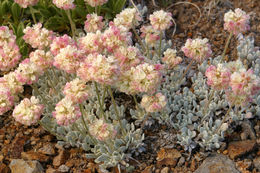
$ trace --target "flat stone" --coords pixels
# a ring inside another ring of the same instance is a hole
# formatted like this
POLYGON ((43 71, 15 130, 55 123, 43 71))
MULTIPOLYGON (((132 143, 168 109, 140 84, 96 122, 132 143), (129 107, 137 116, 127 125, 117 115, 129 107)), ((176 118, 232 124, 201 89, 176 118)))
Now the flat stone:
POLYGON ((58 172, 59 171, 63 173, 68 172, 70 168, 67 166, 63 164, 64 165, 62 165, 58 168, 58 172))
POLYGON ((229 145, 227 151, 228 149, 228 154, 231 159, 234 159, 239 157, 247 153, 252 151, 256 145, 256 141, 254 140, 244 140, 246 141, 241 141, 231 142, 229 145))
POLYGON ((194 173, 239 173, 239 172, 236 168, 234 162, 227 157, 227 156, 220 154, 214 154, 210 157, 206 158, 200 166, 194 173))
POLYGON ((256 169, 258 169, 259 172, 260 170, 260 157, 258 157, 254 159, 253 162, 254 165, 256 169))
POLYGON ((162 169, 160 173, 169 173, 170 169, 169 167, 166 167, 162 169))
POLYGON ((57 167, 65 163, 66 161, 69 157, 69 153, 64 150, 60 150, 58 156, 56 156, 53 160, 53 165, 57 167))
POLYGON ((38 150, 38 152, 46 155, 55 155, 55 150, 53 145, 49 143, 47 144, 46 144, 41 148, 38 150))
POLYGON ((47 162, 49 159, 49 157, 45 155, 38 152, 30 151, 26 152, 22 152, 21 155, 22 159, 29 160, 37 160, 41 162, 47 162))
POLYGON ((20 159, 13 159, 9 165, 10 168, 12 173, 43 173, 44 171, 44 170, 41 165, 38 161, 27 161, 20 159))
POLYGON ((146 167, 145 170, 144 170, 140 173, 153 173, 154 167, 153 165, 146 167))
POLYGON ((54 169, 55 168, 50 167, 46 170, 46 173, 57 173, 59 172, 54 169))

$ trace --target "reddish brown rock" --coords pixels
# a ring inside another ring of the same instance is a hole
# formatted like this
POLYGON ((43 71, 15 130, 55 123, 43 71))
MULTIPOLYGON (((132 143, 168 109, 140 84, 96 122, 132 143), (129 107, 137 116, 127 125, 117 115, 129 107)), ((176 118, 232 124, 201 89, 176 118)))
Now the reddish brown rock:
POLYGON ((43 147, 38 150, 38 152, 46 155, 55 155, 55 150, 53 145, 49 143, 48 143, 44 145, 43 146, 43 147))
POLYGON ((65 151, 67 150, 60 150, 58 156, 56 156, 53 160, 53 165, 57 167, 65 163, 66 161, 69 157, 69 153, 67 152, 65 151))
POLYGON ((228 154, 231 159, 234 159, 243 155, 247 153, 252 151, 256 145, 256 141, 254 140, 244 140, 246 141, 241 141, 231 142, 228 147, 228 154))
POLYGON ((10 154, 10 158, 15 159, 19 158, 21 157, 21 153, 25 150, 23 148, 25 143, 28 138, 24 136, 20 137, 16 137, 12 143, 11 146, 11 148, 9 148, 10 154))
POLYGON ((49 159, 49 157, 45 155, 38 152, 30 151, 26 152, 23 152, 21 153, 21 157, 26 160, 36 160, 42 162, 47 162, 49 159))
POLYGON ((54 169, 55 168, 50 167, 46 170, 46 173, 57 173, 59 172, 54 169))
POLYGON ((181 156, 181 154, 178 150, 174 149, 166 149, 162 148, 157 154, 157 166, 165 165, 168 166, 174 166, 172 167, 176 166, 178 160, 181 156))

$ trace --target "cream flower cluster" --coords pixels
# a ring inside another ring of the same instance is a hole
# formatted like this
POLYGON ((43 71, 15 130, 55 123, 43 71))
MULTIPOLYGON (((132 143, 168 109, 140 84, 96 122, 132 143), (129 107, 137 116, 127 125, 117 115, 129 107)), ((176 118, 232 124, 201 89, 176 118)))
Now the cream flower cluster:
POLYGON ((100 6, 106 3, 108 0, 85 0, 85 3, 86 1, 89 5, 93 7, 100 6))
POLYGON ((142 98, 141 105, 141 107, 145 109, 147 113, 148 112, 158 112, 162 110, 166 105, 167 103, 166 98, 162 93, 158 93, 153 96, 144 95, 142 98))
POLYGON ((127 47, 121 46, 116 50, 114 54, 116 59, 120 62, 119 63, 121 70, 128 70, 132 67, 134 67, 141 63, 144 59, 144 58, 138 48, 137 48, 133 46, 129 46, 127 47))
POLYGON ((39 100, 33 96, 30 99, 26 98, 21 101, 14 109, 12 116, 16 119, 15 120, 25 125, 27 125, 29 126, 33 124, 37 123, 37 122, 40 118, 43 112, 44 108, 44 106, 40 104, 39 105, 39 100))
POLYGON ((116 62, 115 61, 114 57, 106 57, 103 55, 99 54, 95 53, 97 54, 90 54, 85 58, 84 62, 81 62, 80 65, 79 70, 78 68, 77 74, 80 78, 86 82, 91 80, 103 84, 111 85, 117 78, 118 73, 119 71, 118 66, 114 64, 116 62))
POLYGON ((135 8, 127 8, 123 10, 123 11, 116 15, 116 18, 114 18, 114 23, 116 27, 120 28, 120 30, 124 31, 128 31, 133 27, 137 26, 138 25, 138 21, 141 21, 141 19, 140 15, 135 8))
POLYGON ((156 30, 150 25, 146 26, 142 26, 140 30, 142 32, 141 37, 142 38, 144 38, 147 45, 151 47, 154 47, 157 42, 160 38, 160 32, 156 30))
POLYGON ((85 101, 89 96, 90 95, 89 90, 89 89, 85 83, 85 82, 78 78, 77 78, 72 81, 67 83, 66 84, 63 91, 64 95, 69 98, 72 102, 77 103, 81 103, 85 101))
POLYGON ((130 89, 139 92, 141 92, 154 93, 160 84, 161 82, 161 74, 160 69, 161 71, 162 66, 158 64, 159 65, 154 65, 146 63, 144 63, 132 68, 131 69, 132 76, 132 80, 129 87, 133 89, 130 89))
POLYGON ((103 18, 102 16, 98 16, 97 14, 93 13, 94 14, 89 14, 86 16, 87 20, 85 22, 84 30, 87 32, 94 32, 94 33, 98 31, 98 30, 102 30, 102 29, 104 26, 104 22, 102 22, 103 18))
POLYGON ((17 95, 18 93, 22 93, 24 91, 23 86, 23 84, 17 80, 17 74, 14 72, 9 72, 9 73, 0 78, 0 86, 3 87, 9 88, 12 95, 17 95))
POLYGON ((59 51, 63 48, 67 47, 68 45, 75 46, 76 46, 76 42, 69 36, 65 34, 66 35, 64 35, 60 37, 55 37, 52 42, 50 46, 50 50, 53 55, 55 56, 61 52, 59 51))
POLYGON ((0 85, 0 115, 2 115, 13 107, 14 103, 14 97, 11 92, 9 88, 5 87, 0 85))
POLYGON ((44 49, 50 46, 51 43, 54 38, 54 34, 53 32, 46 29, 47 28, 42 28, 42 24, 40 23, 33 25, 33 27, 31 27, 27 26, 23 31, 25 34, 23 37, 26 43, 30 44, 33 48, 44 49))
POLYGON ((74 9, 75 8, 75 4, 73 4, 74 0, 53 0, 53 2, 57 7, 65 10, 74 9))
POLYGON ((82 53, 81 51, 77 49, 77 47, 69 45, 68 45, 64 48, 60 49, 60 52, 54 57, 54 61, 53 65, 59 69, 66 71, 68 73, 76 73, 76 71, 79 65, 79 60, 81 59, 82 53))
POLYGON ((70 98, 66 97, 61 100, 61 101, 56 104, 55 111, 53 113, 53 117, 56 119, 57 123, 57 124, 66 126, 71 124, 75 122, 75 121, 81 117, 81 113, 78 105, 75 104, 70 98))
POLYGON ((41 69, 44 71, 52 66, 53 60, 53 56, 51 52, 50 51, 46 52, 42 50, 37 50, 35 51, 30 53, 29 58, 30 56, 30 61, 36 65, 41 69))
POLYGON ((3 71, 8 71, 16 66, 19 61, 21 57, 21 55, 19 51, 19 48, 16 43, 16 37, 10 29, 9 31, 9 28, 5 26, 1 26, 0 29, 0 70, 3 71))
POLYGON ((170 27, 172 24, 172 14, 168 12, 166 12, 162 10, 158 11, 156 11, 152 14, 151 14, 149 18, 150 20, 150 22, 152 26, 155 30, 162 31, 166 30, 166 29, 170 28, 170 27))
POLYGON ((95 33, 87 33, 87 35, 83 37, 80 38, 78 42, 79 48, 83 51, 84 51, 85 54, 96 53, 102 53, 103 49, 103 45, 101 41, 101 33, 102 32, 98 31, 95 33))
POLYGON ((15 2, 19 4, 22 8, 27 8, 29 6, 33 6, 37 4, 39 0, 14 0, 15 2))
POLYGON ((249 21, 250 17, 249 15, 248 15, 242 10, 238 8, 233 12, 231 9, 229 12, 225 13, 224 18, 224 29, 234 34, 234 35, 238 35, 238 34, 246 31, 250 29, 249 21))
POLYGON ((167 49, 164 53, 164 58, 163 56, 162 61, 166 64, 167 64, 170 69, 174 68, 174 67, 182 62, 182 58, 176 55, 177 53, 178 52, 174 49, 169 49, 171 48, 167 49))
POLYGON ((102 39, 104 47, 110 52, 112 52, 121 46, 126 46, 128 43, 128 36, 126 32, 123 32, 117 27, 113 25, 115 24, 111 23, 110 22, 110 27, 104 31, 104 32, 101 39, 102 39))
POLYGON ((43 72, 37 65, 32 62, 31 62, 29 58, 27 58, 20 63, 18 67, 15 71, 17 80, 23 84, 29 84, 29 85, 37 81, 39 77, 39 76, 43 74, 43 72))
POLYGON ((228 89, 230 80, 231 73, 229 69, 225 67, 226 66, 222 64, 218 64, 217 67, 212 65, 208 67, 205 73, 205 75, 208 79, 207 84, 209 85, 216 90, 228 89))
POLYGON ((204 39, 195 38, 197 39, 187 39, 186 43, 185 44, 181 49, 184 53, 185 55, 186 56, 195 60, 198 62, 201 62, 210 57, 212 53, 211 47, 209 43, 208 44, 208 39, 204 38, 204 39))
POLYGON ((92 136, 101 141, 105 141, 111 139, 112 141, 115 137, 117 133, 112 124, 104 123, 106 122, 102 119, 97 119, 99 120, 96 120, 92 123, 89 125, 89 132, 92 136))

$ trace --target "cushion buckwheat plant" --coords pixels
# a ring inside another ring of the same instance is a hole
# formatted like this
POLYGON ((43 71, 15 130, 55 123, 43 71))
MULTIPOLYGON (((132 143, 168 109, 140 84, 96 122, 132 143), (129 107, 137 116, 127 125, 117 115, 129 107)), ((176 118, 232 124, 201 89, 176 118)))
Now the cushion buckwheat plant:
MULTIPOLYGON (((191 151, 197 146, 210 150, 220 147, 229 123, 237 117, 250 114, 243 108, 247 106, 256 113, 260 108, 256 100, 259 95, 259 63, 256 59, 256 47, 244 52, 239 51, 239 55, 250 56, 247 69, 241 61, 220 63, 220 57, 210 58, 212 51, 207 39, 188 39, 181 49, 187 57, 197 62, 198 71, 194 71, 192 77, 185 76, 184 62, 180 65, 183 57, 177 56, 179 50, 174 50, 171 41, 167 41, 165 32, 172 24, 172 14, 162 10, 155 12, 149 16, 150 23, 140 26, 144 14, 135 8, 126 8, 111 21, 102 21, 102 17, 95 14, 88 14, 86 22, 78 29, 83 33, 75 34, 72 30, 72 37, 48 30, 40 23, 25 28, 23 38, 31 47, 29 57, 23 60, 16 69, 0 78, 0 115, 4 115, 16 105, 13 111, 13 116, 16 121, 29 126, 38 123, 57 137, 60 145, 69 144, 73 146, 80 147, 86 151, 86 157, 98 163, 101 172, 108 172, 107 168, 116 167, 129 172, 136 169, 129 161, 134 157, 145 151, 143 128, 147 119, 153 118, 168 126, 172 126, 176 129, 178 141, 185 149, 191 151), (136 105, 135 110, 125 106, 119 98, 123 93, 130 95, 136 105), (32 97, 23 99, 19 104, 19 96, 23 91, 23 85, 31 85, 33 89, 32 97), (186 83, 177 82, 182 77, 186 83), (234 114, 233 106, 238 111, 234 114), (129 111, 132 116, 126 116, 129 111)), ((19 50, 15 44, 15 35, 6 27, 0 27, 0 70, 9 70, 16 67, 16 64, 19 60, 19 50), (6 52, 11 53, 5 56, 6 52)), ((248 29, 248 17, 242 11, 236 10, 225 15, 225 29, 234 33, 243 32, 248 29)), ((54 0, 53 3, 58 7, 68 11, 75 7, 73 0, 54 0)), ((90 6, 95 7, 97 11, 108 0, 85 0, 90 6)))

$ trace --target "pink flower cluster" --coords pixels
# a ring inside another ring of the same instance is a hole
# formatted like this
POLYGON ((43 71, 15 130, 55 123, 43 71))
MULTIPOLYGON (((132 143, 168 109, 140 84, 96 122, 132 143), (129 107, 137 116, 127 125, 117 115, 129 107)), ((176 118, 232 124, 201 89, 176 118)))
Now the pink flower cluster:
POLYGON ((23 84, 29 84, 29 85, 33 83, 37 82, 38 79, 40 75, 44 74, 43 73, 42 69, 38 67, 35 63, 31 62, 29 58, 27 58, 20 63, 18 67, 15 71, 17 80, 23 84))
POLYGON ((126 47, 122 46, 116 50, 114 54, 116 59, 118 60, 121 70, 128 70, 132 68, 130 67, 134 67, 136 66, 142 62, 143 62, 145 58, 144 57, 141 53, 139 49, 133 46, 126 47))
POLYGON ((91 80, 102 84, 111 85, 117 78, 119 70, 117 65, 115 63, 114 65, 115 61, 114 57, 110 56, 111 57, 107 57, 103 55, 95 53, 96 54, 90 54, 85 58, 83 62, 80 63, 80 66, 77 72, 77 74, 80 78, 86 82, 91 80))
POLYGON ((121 30, 112 23, 110 23, 110 27, 104 31, 104 32, 101 38, 103 42, 104 47, 110 52, 112 52, 121 46, 126 46, 129 42, 128 33, 120 31, 121 30))
POLYGON ((148 112, 158 112, 162 110, 166 105, 167 103, 166 98, 162 93, 158 93, 153 96, 144 95, 142 98, 141 105, 141 107, 145 109, 147 113, 148 112))
POLYGON ((29 6, 33 6, 37 4, 39 0, 14 0, 15 2, 19 4, 22 8, 27 8, 29 6))
POLYGON ((98 31, 95 33, 87 33, 87 35, 83 37, 79 38, 78 43, 79 48, 86 54, 95 53, 102 53, 104 48, 101 40, 101 33, 102 32, 98 31))
POLYGON ((114 22, 115 26, 117 26, 122 31, 128 31, 133 27, 137 26, 138 25, 138 21, 141 21, 141 17, 140 15, 135 8, 127 8, 123 10, 123 11, 116 15, 116 18, 114 18, 114 22))
POLYGON ((98 16, 97 14, 93 13, 94 14, 89 14, 86 16, 87 20, 86 19, 84 28, 86 32, 94 32, 94 33, 99 30, 102 30, 103 26, 104 28, 104 23, 102 22, 103 18, 102 16, 98 16))
POLYGON ((76 71, 79 65, 79 62, 82 57, 82 52, 75 47, 75 46, 68 45, 64 48, 60 49, 59 53, 54 57, 54 61, 53 65, 59 69, 62 70, 66 71, 68 73, 76 73, 76 71))
POLYGON ((108 0, 85 0, 89 5, 93 7, 100 6, 106 3, 108 0))
POLYGON ((79 106, 74 103, 70 98, 66 97, 60 101, 60 102, 56 104, 55 111, 53 112, 53 116, 56 120, 59 125, 63 125, 65 126, 69 125, 73 123, 82 116, 81 115, 81 114, 79 106))
POLYGON ((25 35, 23 37, 24 41, 29 44, 34 48, 42 49, 42 50, 50 46, 51 43, 54 38, 54 34, 53 32, 48 30, 44 28, 42 28, 42 24, 40 23, 33 25, 33 27, 31 27, 27 26, 24 30, 25 35))
POLYGON ((197 61, 197 62, 201 62, 210 57, 212 53, 211 47, 206 38, 202 39, 196 38, 198 39, 187 39, 186 43, 184 44, 186 45, 181 48, 185 55, 186 56, 197 61))
POLYGON ((89 128, 89 132, 92 136, 101 141, 105 141, 111 139, 112 141, 115 137, 117 133, 117 132, 114 128, 112 124, 104 123, 106 122, 102 119, 98 119, 100 120, 95 120, 94 122, 90 124, 89 128))
POLYGON ((9 28, 5 26, 1 26, 0 29, 0 70, 3 71, 9 71, 10 69, 15 67, 19 61, 21 57, 21 55, 19 51, 19 48, 16 43, 16 37, 13 33, 11 29, 10 31, 9 28))
POLYGON ((212 86, 214 89, 219 90, 225 90, 227 97, 228 101, 232 104, 230 105, 244 106, 248 104, 248 103, 252 101, 252 97, 259 92, 260 88, 260 80, 256 75, 255 76, 252 69, 247 70, 243 67, 242 63, 238 61, 234 62, 231 62, 225 65, 221 64, 220 64, 216 67, 211 65, 206 71, 206 75, 208 79, 208 85, 212 86))
POLYGON ((18 94, 23 92, 23 84, 17 80, 17 73, 15 72, 9 72, 9 73, 0 78, 0 88, 3 87, 10 89, 11 95, 15 95, 14 96, 18 94))
POLYGON ((228 89, 227 88, 229 87, 230 77, 231 73, 228 68, 227 68, 222 64, 218 64, 218 66, 217 67, 212 65, 208 67, 205 74, 208 79, 207 84, 209 85, 216 90, 228 89))
POLYGON ((224 29, 234 34, 234 35, 238 35, 238 34, 246 31, 250 29, 249 21, 250 17, 249 15, 248 15, 242 10, 238 8, 234 10, 236 11, 234 13, 231 9, 229 12, 225 13, 224 18, 224 29))
POLYGON ((146 63, 144 63, 132 68, 131 69, 132 76, 132 80, 130 83, 130 90, 132 90, 136 92, 141 92, 154 93, 158 87, 161 83, 161 79, 162 75, 161 73, 162 65, 158 64, 154 65, 146 63))
POLYGON ((74 0, 53 0, 53 2, 57 7, 65 10, 74 9, 75 8, 75 4, 73 4, 74 0))
POLYGON ((86 100, 89 96, 90 95, 89 90, 89 89, 85 83, 85 82, 81 80, 78 78, 77 78, 72 81, 66 84, 63 91, 64 95, 69 98, 72 102, 77 103, 81 103, 86 100))
POLYGON ((142 26, 140 30, 142 32, 141 37, 142 38, 144 38, 147 45, 153 47, 154 47, 156 43, 160 38, 160 32, 156 30, 150 25, 146 26, 142 26))
POLYGON ((172 24, 172 14, 168 12, 168 13, 162 10, 158 11, 156 11, 152 14, 151 14, 149 18, 150 20, 150 22, 152 26, 155 30, 162 31, 166 30, 166 29, 170 28, 170 27, 172 24))
POLYGON ((44 105, 39 104, 39 100, 33 96, 30 99, 26 98, 21 101, 15 108, 12 115, 15 119, 17 121, 21 123, 29 126, 33 124, 37 123, 37 122, 40 118, 42 114, 44 109, 44 105))
POLYGON ((9 88, 5 87, 0 85, 0 115, 2 115, 13 107, 14 103, 14 97, 11 92, 9 88))
POLYGON ((64 35, 60 37, 55 37, 52 42, 50 46, 50 50, 53 55, 55 56, 61 52, 59 51, 63 48, 67 47, 68 45, 75 46, 76 46, 76 42, 69 36, 65 34, 66 35, 64 35))
POLYGON ((164 53, 164 58, 163 56, 162 61, 166 64, 167 64, 170 69, 174 68, 174 67, 182 62, 182 58, 177 56, 177 54, 176 56, 177 51, 173 49, 168 48, 170 49, 167 49, 164 53))
POLYGON ((33 63, 39 68, 44 71, 52 66, 53 60, 53 56, 50 51, 46 52, 42 50, 37 50, 35 51, 30 53, 29 58, 30 56, 30 61, 33 63))

